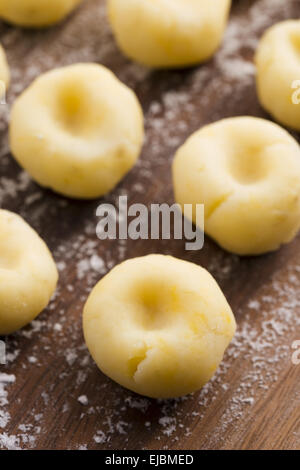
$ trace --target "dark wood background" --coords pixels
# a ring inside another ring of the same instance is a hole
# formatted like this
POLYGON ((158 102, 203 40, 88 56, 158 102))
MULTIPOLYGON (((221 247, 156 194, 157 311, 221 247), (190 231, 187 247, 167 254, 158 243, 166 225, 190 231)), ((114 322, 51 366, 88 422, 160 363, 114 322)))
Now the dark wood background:
POLYGON ((0 413, 0 448, 73 449, 295 449, 300 447, 300 367, 292 364, 292 342, 300 338, 300 237, 276 253, 256 258, 242 258, 226 253, 206 237, 204 249, 197 253, 184 251, 184 241, 121 241, 100 242, 96 236, 96 207, 103 201, 79 202, 66 199, 38 187, 11 158, 7 138, 9 108, 17 95, 39 74, 54 67, 77 62, 95 61, 107 66, 136 91, 145 112, 146 140, 142 156, 137 166, 105 200, 116 205, 119 195, 128 195, 129 202, 157 203, 173 201, 170 167, 175 150, 194 131, 205 124, 224 117, 248 114, 267 117, 260 107, 256 97, 253 58, 257 41, 264 30, 274 22, 288 18, 300 18, 299 0, 234 0, 224 45, 213 59, 205 65, 185 71, 151 71, 127 60, 116 47, 106 17, 104 0, 86 0, 71 17, 56 27, 42 31, 26 31, 4 24, 0 26, 0 39, 6 50, 12 71, 12 83, 7 97, 9 105, 1 106, 0 203, 2 207, 19 213, 39 232, 52 250, 60 270, 58 290, 48 309, 28 327, 6 339, 9 364, 0 367, 2 394, 0 413), (182 399, 161 402, 140 397, 125 390, 102 375, 91 359, 84 345, 81 324, 82 307, 93 285, 112 267, 126 258, 144 255, 153 252, 171 254, 206 267, 217 279, 225 293, 237 318, 238 332, 215 378, 200 392, 182 399), (86 405, 77 400, 82 395, 88 399, 86 405))

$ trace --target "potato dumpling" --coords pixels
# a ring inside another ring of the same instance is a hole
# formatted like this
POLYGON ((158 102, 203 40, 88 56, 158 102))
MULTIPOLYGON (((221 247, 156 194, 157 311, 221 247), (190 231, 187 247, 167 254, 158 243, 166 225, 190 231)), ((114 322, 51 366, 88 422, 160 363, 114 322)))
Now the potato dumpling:
POLYGON ((32 321, 48 304, 57 284, 58 274, 54 261, 46 245, 34 230, 19 216, 11 212, 0 209, 0 335, 9 334, 21 328, 32 321))
POLYGON ((33 83, 14 103, 11 115, 10 132, 10 141, 12 153, 21 166, 26 169, 36 182, 66 196, 86 199, 100 197, 115 187, 136 162, 142 147, 144 134, 142 110, 134 93, 117 79, 114 74, 104 67, 97 64, 76 64, 48 72, 37 79, 33 83))
POLYGON ((194 264, 168 256, 158 255, 151 255, 144 257, 128 260, 117 266, 96 285, 86 303, 83 315, 83 325, 86 344, 99 368, 108 376, 126 388, 143 395, 156 398, 178 397, 198 390, 212 377, 222 360, 225 351, 233 337, 236 327, 234 316, 223 294, 212 276, 204 269, 194 264))
POLYGON ((126 55, 136 61, 151 67, 181 67, 190 66, 204 61, 210 58, 218 48, 222 40, 232 0, 108 0, 109 19, 119 45, 126 55))
POLYGON ((0 0, 0 17, 4 20, 23 27, 45 27, 57 23, 69 14, 82 0, 0 0))
POLYGON ((5 52, 2 46, 0 44, 0 99, 5 95, 10 79, 10 73, 8 63, 6 57, 5 52))
POLYGON ((192 135, 178 151, 173 164, 173 178, 176 201, 182 206, 186 204, 205 204, 205 232, 220 244, 226 250, 241 255, 256 255, 275 250, 294 238, 300 227, 300 148, 297 142, 281 127, 266 120, 249 117, 239 117, 223 120, 207 126, 192 135))
POLYGON ((255 60, 257 68, 257 88, 259 99, 263 107, 279 122, 284 125, 300 131, 300 24, 300 20, 289 20, 276 24, 267 30, 260 42, 257 50, 255 60))

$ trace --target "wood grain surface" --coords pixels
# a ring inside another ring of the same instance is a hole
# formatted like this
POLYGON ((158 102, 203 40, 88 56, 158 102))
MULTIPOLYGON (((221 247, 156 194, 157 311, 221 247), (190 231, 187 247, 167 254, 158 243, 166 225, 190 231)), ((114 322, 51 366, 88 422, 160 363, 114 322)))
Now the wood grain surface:
POLYGON ((253 57, 257 41, 268 26, 285 18, 300 18, 299 0, 234 0, 224 44, 212 61, 199 67, 182 71, 151 71, 127 60, 116 47, 106 17, 105 2, 101 0, 86 0, 65 22, 44 31, 27 31, 4 24, 0 25, 0 39, 6 50, 12 71, 12 82, 7 98, 8 106, 1 106, 0 201, 2 207, 19 213, 41 234, 53 252, 60 271, 59 288, 49 307, 29 326, 6 339, 8 364, 0 366, 0 448, 45 449, 300 449, 300 367, 292 363, 292 342, 300 339, 300 237, 274 254, 255 258, 242 258, 226 253, 206 237, 203 251, 185 252, 184 241, 99 241, 96 236, 96 208, 103 200, 80 202, 66 199, 38 187, 14 161, 9 152, 7 133, 10 106, 18 94, 39 74, 54 67, 72 63, 93 61, 106 65, 123 81, 136 91, 145 112, 146 140, 139 164, 104 201, 116 204, 120 195, 127 195, 130 203, 173 203, 170 167, 175 150, 195 129, 220 118, 245 114, 269 118, 260 107, 256 96, 253 57), (81 323, 82 307, 93 285, 113 266, 125 259, 155 252, 168 254, 194 262, 207 268, 221 285, 237 318, 238 332, 216 376, 202 391, 179 400, 159 401, 142 398, 122 388, 103 375, 92 361, 84 344, 81 323))

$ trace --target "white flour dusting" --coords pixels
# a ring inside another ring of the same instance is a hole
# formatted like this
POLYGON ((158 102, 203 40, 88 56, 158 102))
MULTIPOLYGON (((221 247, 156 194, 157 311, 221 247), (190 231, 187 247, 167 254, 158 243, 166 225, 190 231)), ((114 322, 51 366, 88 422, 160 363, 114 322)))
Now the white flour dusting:
MULTIPOLYGON (((221 109, 210 113, 206 106, 212 99, 227 98, 235 106, 245 94, 253 91, 255 71, 252 58, 259 38, 264 30, 278 18, 285 19, 291 16, 292 2, 277 0, 258 0, 250 5, 243 18, 232 15, 223 45, 212 61, 215 67, 213 77, 210 64, 192 70, 186 79, 180 72, 169 73, 171 87, 158 93, 151 87, 152 71, 124 59, 117 50, 105 17, 104 1, 90 0, 91 5, 99 4, 99 8, 81 9, 70 22, 65 23, 53 42, 47 34, 37 33, 47 55, 35 44, 30 53, 31 64, 25 70, 21 52, 14 49, 15 42, 21 44, 22 30, 9 28, 3 38, 12 70, 12 83, 8 96, 8 106, 0 110, 0 130, 4 137, 1 142, 0 207, 14 207, 13 202, 22 196, 24 202, 20 212, 42 231, 48 212, 62 222, 64 213, 74 209, 73 217, 66 220, 60 243, 50 240, 61 276, 60 285, 47 311, 25 329, 8 339, 7 364, 0 373, 0 449, 36 448, 38 442, 47 442, 48 423, 45 419, 49 409, 54 408, 61 434, 71 413, 77 415, 83 424, 94 423, 94 431, 90 442, 85 442, 84 433, 76 448, 83 450, 94 448, 115 448, 121 437, 123 447, 127 448, 130 435, 138 429, 151 433, 162 448, 176 447, 179 439, 187 439, 195 429, 203 429, 210 419, 209 410, 215 410, 216 422, 213 434, 204 436, 207 447, 223 444, 230 447, 230 431, 239 423, 242 436, 250 422, 257 402, 274 388, 281 372, 291 361, 291 345, 300 326, 300 258, 295 254, 292 265, 287 268, 280 266, 275 275, 253 294, 247 305, 236 309, 239 326, 237 334, 213 380, 198 393, 181 399, 156 403, 151 400, 133 395, 104 378, 96 369, 83 341, 81 327, 81 310, 87 295, 95 283, 116 264, 127 257, 126 241, 115 241, 113 257, 100 250, 101 245, 95 234, 96 220, 94 216, 96 205, 90 208, 80 235, 76 231, 72 235, 71 224, 76 225, 76 209, 71 202, 58 198, 49 203, 43 190, 36 186, 25 172, 20 170, 10 159, 6 132, 10 106, 22 89, 41 73, 55 66, 82 61, 95 61, 111 66, 113 57, 118 57, 120 71, 119 78, 140 92, 149 87, 153 92, 153 100, 145 106, 146 144, 149 148, 147 159, 142 157, 134 170, 134 179, 129 196, 139 199, 153 187, 153 171, 171 161, 175 150, 185 139, 191 130, 220 117, 221 109), (18 425, 14 434, 10 434, 11 409, 22 409, 23 405, 9 392, 23 387, 32 369, 41 371, 41 380, 37 398, 30 402, 31 409, 18 425), (52 386, 60 387, 61 402, 52 404, 52 386), (60 289, 64 284, 68 295, 66 306, 62 307, 60 301, 60 289), (227 382, 228 370, 235 370, 235 384, 230 386, 227 382), (49 377, 42 381, 42 370, 51 364, 49 377), (243 359, 249 364, 246 371, 240 369, 238 362, 243 359), (84 385, 88 382, 94 387, 86 397, 84 385), (21 372, 20 377, 13 373, 16 364, 21 372), (64 393, 64 383, 73 384, 64 393), (213 408, 219 397, 218 408, 213 408), (285 283, 287 272, 290 282, 285 283)), ((244 263, 237 257, 216 250, 211 258, 208 268, 220 283, 229 285, 231 279, 244 263)), ((125 190, 118 187, 106 200, 113 203, 125 190)), ((300 394, 294 397, 300 406, 300 394)), ((300 430, 294 433, 300 439, 300 430)))

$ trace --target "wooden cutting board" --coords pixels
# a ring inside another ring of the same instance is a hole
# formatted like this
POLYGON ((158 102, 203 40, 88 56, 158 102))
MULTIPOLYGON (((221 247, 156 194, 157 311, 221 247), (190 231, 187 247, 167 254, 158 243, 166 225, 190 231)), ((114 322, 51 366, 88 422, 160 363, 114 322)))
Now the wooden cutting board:
POLYGON ((96 236, 96 208, 103 201, 79 202, 66 199, 38 187, 11 158, 7 140, 7 128, 9 109, 16 96, 39 74, 54 67, 77 62, 97 62, 106 65, 123 81, 136 91, 145 112, 146 141, 140 162, 118 187, 104 200, 117 205, 119 195, 128 195, 129 202, 154 203, 173 202, 170 168, 175 149, 194 131, 205 124, 228 116, 247 115, 268 117, 262 110, 256 97, 253 58, 257 41, 265 29, 277 21, 300 16, 299 0, 234 0, 224 44, 213 60, 199 67, 182 71, 151 71, 127 60, 117 48, 106 19, 105 2, 101 0, 86 0, 67 21, 49 30, 32 32, 1 24, 0 35, 12 69, 12 84, 8 94, 8 106, 1 106, 0 203, 2 207, 19 213, 38 231, 52 249, 60 271, 59 288, 49 308, 27 328, 5 339, 8 353, 8 364, 0 367, 0 448, 71 449, 295 449, 300 447, 300 367, 292 363, 292 343, 300 338, 300 237, 276 253, 256 258, 242 258, 226 253, 206 237, 204 249, 198 252, 185 252, 184 241, 99 241, 96 236), (84 346, 81 324, 82 307, 91 289, 104 273, 123 260, 153 252, 168 254, 194 262, 207 268, 221 285, 235 313, 238 324, 237 335, 214 379, 199 393, 177 400, 161 402, 140 397, 125 390, 100 373, 84 346))

